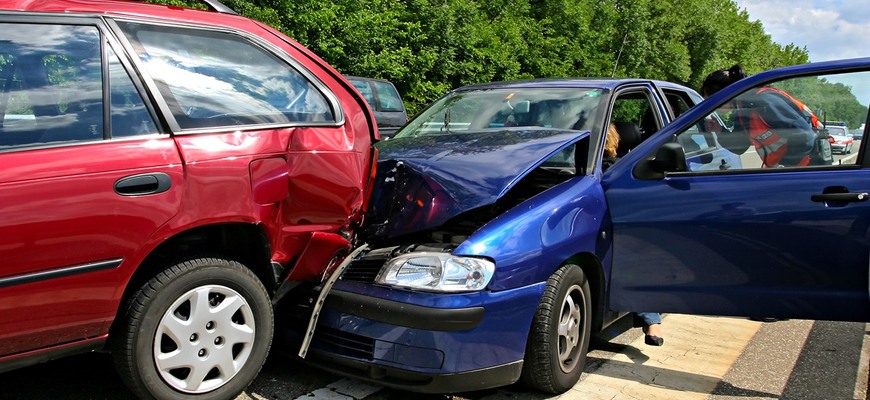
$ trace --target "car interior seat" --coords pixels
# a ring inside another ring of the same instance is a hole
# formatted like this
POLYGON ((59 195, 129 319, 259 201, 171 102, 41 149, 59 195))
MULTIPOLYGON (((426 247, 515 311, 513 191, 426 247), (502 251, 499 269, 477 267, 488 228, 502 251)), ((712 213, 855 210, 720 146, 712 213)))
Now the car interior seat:
POLYGON ((529 118, 519 124, 521 126, 538 126, 545 127, 552 126, 552 111, 548 100, 547 101, 533 103, 529 118))
POLYGON ((619 144, 617 150, 617 156, 622 157, 643 141, 643 139, 641 131, 637 124, 632 122, 613 122, 620 137, 619 144))
POLYGON ((646 140, 656 132, 658 131, 658 124, 654 114, 652 108, 647 108, 642 118, 641 123, 641 130, 642 140, 646 140))

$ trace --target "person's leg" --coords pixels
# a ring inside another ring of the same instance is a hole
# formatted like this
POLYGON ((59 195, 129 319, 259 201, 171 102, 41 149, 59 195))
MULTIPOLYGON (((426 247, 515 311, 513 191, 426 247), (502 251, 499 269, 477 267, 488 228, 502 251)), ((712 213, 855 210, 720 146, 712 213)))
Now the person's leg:
POLYGON ((641 326, 645 335, 645 343, 649 345, 660 346, 663 344, 663 332, 661 324, 661 316, 659 313, 647 312, 639 312, 634 315, 635 326, 641 326))
POLYGON ((662 323, 661 315, 659 313, 651 312, 636 312, 635 315, 635 326, 643 327, 662 323), (641 325, 636 324, 640 320, 641 325))

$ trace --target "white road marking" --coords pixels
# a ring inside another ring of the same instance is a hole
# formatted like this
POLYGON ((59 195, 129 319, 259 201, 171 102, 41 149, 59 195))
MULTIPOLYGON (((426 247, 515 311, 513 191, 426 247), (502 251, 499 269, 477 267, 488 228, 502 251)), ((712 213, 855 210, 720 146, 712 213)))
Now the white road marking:
POLYGON ((668 327, 665 345, 661 347, 643 346, 643 336, 631 344, 633 348, 615 356, 592 374, 586 374, 579 384, 559 398, 568 399, 612 399, 617 398, 674 399, 705 399, 728 370, 758 329, 761 323, 739 319, 691 316, 671 314, 666 317, 668 327))

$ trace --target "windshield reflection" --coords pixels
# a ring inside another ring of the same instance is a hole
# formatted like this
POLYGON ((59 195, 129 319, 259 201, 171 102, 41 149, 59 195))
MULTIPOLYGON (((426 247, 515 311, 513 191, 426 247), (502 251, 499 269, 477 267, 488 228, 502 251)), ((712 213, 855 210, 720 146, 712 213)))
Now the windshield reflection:
POLYGON ((462 133, 468 131, 486 129, 502 129, 516 127, 539 127, 564 130, 587 130, 597 133, 596 111, 604 98, 600 89, 567 88, 505 88, 496 89, 454 92, 438 100, 397 133, 395 138, 462 133))

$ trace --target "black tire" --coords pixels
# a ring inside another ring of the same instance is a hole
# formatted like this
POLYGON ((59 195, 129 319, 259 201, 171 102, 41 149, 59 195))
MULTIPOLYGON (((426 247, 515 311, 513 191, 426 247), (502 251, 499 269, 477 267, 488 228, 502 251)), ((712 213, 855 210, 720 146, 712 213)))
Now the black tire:
POLYGON ((552 394, 561 394, 573 387, 578 381, 585 366, 591 331, 591 293, 588 282, 582 269, 576 265, 566 265, 559 268, 548 280, 545 290, 534 317, 526 349, 521 379, 523 384, 533 389, 552 394))
POLYGON ((195 258, 174 265, 160 272, 143 286, 131 299, 122 326, 110 341, 116 368, 123 381, 140 399, 233 399, 250 384, 262 368, 271 346, 274 322, 270 299, 262 283, 250 270, 237 262, 218 258, 195 258))

